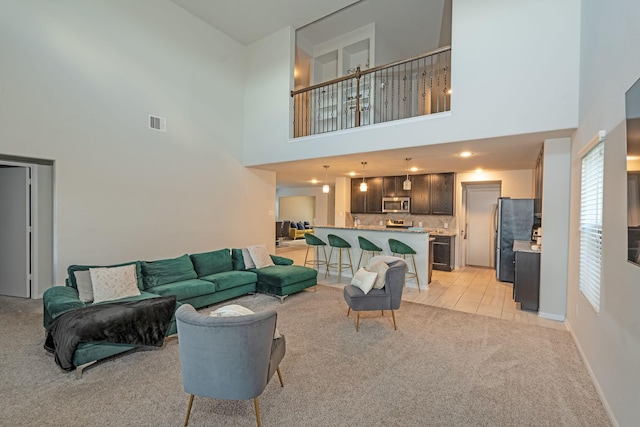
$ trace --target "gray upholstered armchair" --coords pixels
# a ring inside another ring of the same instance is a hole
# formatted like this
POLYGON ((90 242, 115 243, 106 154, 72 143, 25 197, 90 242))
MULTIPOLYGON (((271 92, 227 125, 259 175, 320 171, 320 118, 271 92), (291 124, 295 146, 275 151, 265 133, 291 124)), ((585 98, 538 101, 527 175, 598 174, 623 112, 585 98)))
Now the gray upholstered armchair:
POLYGON ((282 387, 283 385, 279 365, 285 353, 285 337, 274 338, 276 327, 277 313, 273 310, 236 317, 212 317, 199 313, 190 304, 183 304, 176 312, 181 368, 184 390, 190 395, 185 425, 188 425, 194 395, 218 399, 239 400, 254 399, 257 425, 261 426, 258 398, 265 388, 274 372, 277 372, 282 387))
POLYGON ((371 289, 366 295, 362 290, 355 286, 351 285, 346 285, 343 292, 344 298, 349 307, 347 317, 352 309, 357 312, 356 325, 356 331, 359 331, 360 311, 370 311, 381 310, 384 314, 384 310, 391 310, 395 331, 397 327, 394 311, 400 307, 405 281, 405 276, 407 265, 403 259, 397 257, 385 256, 377 256, 370 259, 370 263, 380 260, 384 261, 389 267, 386 272, 385 285, 382 289, 371 289))

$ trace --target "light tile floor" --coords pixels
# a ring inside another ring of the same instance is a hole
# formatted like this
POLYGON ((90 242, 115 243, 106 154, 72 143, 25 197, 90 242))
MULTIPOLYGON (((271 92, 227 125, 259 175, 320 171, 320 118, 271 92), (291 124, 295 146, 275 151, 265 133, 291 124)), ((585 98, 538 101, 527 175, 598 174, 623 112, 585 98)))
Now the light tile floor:
MULTIPOLYGON (((512 294, 512 284, 498 281, 495 277, 495 270, 488 268, 467 266, 457 269, 451 272, 433 270, 432 281, 426 290, 423 283, 419 293, 413 279, 408 280, 407 285, 403 293, 403 300, 428 305, 503 319, 558 329, 566 330, 564 323, 539 317, 536 313, 522 310, 519 303, 514 302, 512 294)), ((295 264, 303 266, 307 247, 303 240, 293 242, 289 241, 276 248, 276 254, 293 259, 295 264)), ((348 282, 349 278, 339 280, 334 270, 326 279, 324 266, 318 276, 318 283, 327 285, 342 286, 348 282)), ((352 258, 355 270, 358 260, 359 250, 352 250, 352 258)))

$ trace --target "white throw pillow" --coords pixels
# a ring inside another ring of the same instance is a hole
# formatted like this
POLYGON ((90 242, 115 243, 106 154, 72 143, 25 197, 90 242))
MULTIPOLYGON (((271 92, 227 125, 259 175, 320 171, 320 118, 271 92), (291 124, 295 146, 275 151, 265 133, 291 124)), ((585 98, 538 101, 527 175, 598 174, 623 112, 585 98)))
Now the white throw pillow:
MULTIPOLYGON (((233 317, 246 315, 255 313, 253 311, 243 306, 235 304, 231 304, 219 308, 210 312, 209 317, 233 317)), ((277 328, 276 329, 274 335, 274 339, 280 338, 281 336, 277 328)))
POLYGON ((132 296, 141 295, 137 285, 136 268, 135 264, 124 266, 114 267, 89 268, 94 298, 94 303, 115 300, 132 296))
POLYGON ((85 302, 92 302, 94 298, 90 273, 90 272, 87 268, 87 270, 75 271, 74 274, 80 301, 85 302))
POLYGON ((377 273, 367 271, 364 267, 361 267, 356 273, 352 279, 351 285, 360 288, 366 295, 373 287, 377 277, 377 273))
POLYGON ((242 250, 243 260, 245 265, 245 269, 249 269, 254 268, 256 267, 247 248, 243 248, 242 250))
POLYGON ((266 247, 266 244, 261 244, 247 247, 252 259, 255 264, 256 268, 261 268, 275 265, 272 260, 266 247))
POLYGON ((375 282, 373 286, 374 289, 382 289, 385 285, 386 274, 389 267, 385 262, 380 260, 381 261, 377 261, 371 262, 367 265, 366 270, 370 272, 374 272, 378 274, 375 282))

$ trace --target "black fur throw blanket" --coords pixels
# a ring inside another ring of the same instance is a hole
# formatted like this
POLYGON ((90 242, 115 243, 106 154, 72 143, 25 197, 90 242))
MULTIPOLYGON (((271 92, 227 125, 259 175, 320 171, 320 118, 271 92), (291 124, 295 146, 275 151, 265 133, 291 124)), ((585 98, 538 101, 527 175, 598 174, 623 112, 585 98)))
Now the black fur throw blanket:
POLYGON ((88 342, 104 342, 154 346, 159 347, 163 345, 165 335, 176 306, 176 296, 168 296, 127 302, 100 304, 70 311, 59 316, 50 323, 44 348, 55 353, 55 362, 64 370, 74 370, 73 355, 79 343, 88 342))

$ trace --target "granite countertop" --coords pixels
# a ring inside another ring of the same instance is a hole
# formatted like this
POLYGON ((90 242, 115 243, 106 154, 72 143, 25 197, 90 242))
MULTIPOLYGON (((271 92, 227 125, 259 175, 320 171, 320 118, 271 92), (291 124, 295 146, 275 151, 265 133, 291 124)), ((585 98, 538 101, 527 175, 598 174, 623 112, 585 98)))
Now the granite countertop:
POLYGON ((345 226, 319 225, 315 225, 314 228, 348 229, 351 230, 364 230, 392 232, 415 233, 428 233, 435 236, 456 236, 457 232, 451 229, 429 229, 417 227, 406 228, 394 227, 390 227, 375 225, 345 226))

